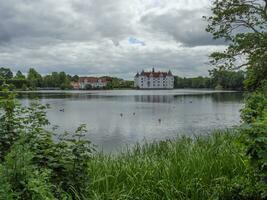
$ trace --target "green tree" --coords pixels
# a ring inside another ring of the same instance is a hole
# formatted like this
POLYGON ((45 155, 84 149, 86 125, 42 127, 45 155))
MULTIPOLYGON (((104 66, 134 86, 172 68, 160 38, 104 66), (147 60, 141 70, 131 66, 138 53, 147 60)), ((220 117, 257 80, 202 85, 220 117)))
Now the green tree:
POLYGON ((224 52, 216 52, 211 55, 211 63, 215 65, 218 71, 222 71, 228 69, 239 69, 246 66, 247 71, 247 75, 245 79, 245 88, 255 93, 250 94, 245 103, 245 107, 242 111, 242 118, 247 124, 244 130, 243 130, 249 163, 257 180, 260 187, 260 191, 263 199, 267 198, 267 142, 267 115, 266 96, 263 94, 266 87, 267 79, 267 0, 213 0, 212 12, 214 14, 208 18, 209 24, 207 31, 213 34, 215 39, 222 38, 228 41, 229 45, 224 52))
POLYGON ((54 87, 54 84, 52 80, 52 76, 51 75, 47 75, 43 77, 43 87, 54 87))
POLYGON ((21 71, 17 71, 16 76, 13 78, 20 79, 25 79, 25 76, 23 75, 21 71))
POLYGON ((1 67, 0 70, 0 78, 3 79, 12 79, 13 78, 13 74, 11 70, 8 68, 1 67))
POLYGON ((223 69, 212 69, 214 70, 210 70, 211 80, 214 87, 222 87, 222 89, 226 89, 241 90, 244 88, 243 84, 245 77, 245 73, 242 71, 231 71, 223 69))
POLYGON ((58 74, 58 78, 60 83, 64 83, 66 81, 67 77, 65 72, 61 72, 58 74))
POLYGON ((28 74, 27 79, 29 82, 29 86, 33 89, 35 89, 37 87, 42 87, 42 77, 34 68, 30 68, 28 74))
POLYGON ((211 88, 213 87, 211 83, 211 78, 207 77, 202 77, 202 76, 191 78, 184 78, 177 76, 175 76, 174 79, 174 88, 211 88))
POLYGON ((79 76, 77 75, 73 75, 75 76, 71 77, 71 81, 78 82, 79 78, 79 76))
POLYGON ((93 149, 90 142, 84 138, 86 130, 85 125, 81 125, 73 134, 66 133, 59 135, 57 139, 54 138, 55 134, 43 128, 49 124, 46 115, 46 106, 41 105, 37 102, 32 102, 30 106, 23 107, 15 100, 15 93, 9 91, 6 84, 6 88, 2 92, 2 96, 0 100, 0 111, 1 109, 0 121, 0 199, 39 199, 43 200, 48 199, 84 199, 85 193, 89 185, 89 163, 93 149))
POLYGON ((260 87, 266 79, 267 75, 267 8, 267 0, 213 0, 212 13, 214 14, 210 17, 205 17, 209 23, 207 30, 208 32, 212 33, 215 39, 222 38, 229 42, 229 47, 223 52, 216 52, 211 55, 211 63, 219 68, 230 69, 238 69, 246 66, 248 73, 245 83, 248 90, 254 90, 260 87), (241 56, 244 59, 240 59, 241 56))
POLYGON ((52 72, 51 77, 52 81, 51 79, 52 83, 51 81, 52 87, 59 87, 60 83, 59 75, 58 72, 52 72))

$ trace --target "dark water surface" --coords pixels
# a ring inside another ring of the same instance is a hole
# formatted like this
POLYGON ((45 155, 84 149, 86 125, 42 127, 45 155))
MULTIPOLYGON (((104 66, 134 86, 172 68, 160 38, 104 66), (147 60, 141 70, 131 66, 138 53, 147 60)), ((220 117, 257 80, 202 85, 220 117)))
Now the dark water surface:
POLYGON ((239 111, 243 104, 243 97, 242 93, 232 92, 225 92, 206 90, 189 90, 182 89, 178 90, 124 90, 102 91, 46 91, 23 93, 19 93, 19 99, 23 104, 27 104, 33 99, 37 97, 45 104, 50 104, 50 108, 47 113, 50 121, 52 125, 59 125, 58 132, 69 131, 73 131, 82 123, 87 124, 88 131, 87 136, 93 143, 98 145, 98 148, 108 152, 119 150, 127 145, 135 144, 136 142, 159 140, 170 138, 174 138, 178 135, 183 135, 204 134, 214 129, 218 129, 231 127, 240 123, 240 115, 239 111), (59 110, 64 109, 64 112, 59 110))

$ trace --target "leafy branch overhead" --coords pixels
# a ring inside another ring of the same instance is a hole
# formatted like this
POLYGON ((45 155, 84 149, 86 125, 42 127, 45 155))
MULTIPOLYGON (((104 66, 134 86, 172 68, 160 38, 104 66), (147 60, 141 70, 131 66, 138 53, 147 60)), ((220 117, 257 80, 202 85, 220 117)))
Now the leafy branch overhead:
POLYGON ((267 70, 267 0, 214 0, 212 10, 213 15, 209 17, 204 17, 209 23, 209 24, 206 30, 212 34, 213 34, 214 39, 222 38, 226 40, 229 44, 225 51, 211 54, 211 64, 212 64, 220 68, 234 69, 238 69, 242 67, 246 67, 248 71, 248 76, 252 75, 256 80, 247 82, 247 89, 254 89, 261 85, 262 74, 266 74, 267 70))

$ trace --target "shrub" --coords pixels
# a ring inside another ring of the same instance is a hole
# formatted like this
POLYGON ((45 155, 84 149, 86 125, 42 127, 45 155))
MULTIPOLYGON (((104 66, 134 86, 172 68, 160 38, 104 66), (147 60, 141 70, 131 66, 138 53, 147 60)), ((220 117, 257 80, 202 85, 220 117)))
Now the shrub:
POLYGON ((84 139, 85 126, 81 125, 74 134, 66 134, 57 140, 53 139, 54 135, 53 133, 45 130, 44 127, 49 124, 46 115, 46 106, 41 105, 37 102, 32 103, 29 107, 22 107, 15 100, 15 94, 5 89, 3 92, 3 97, 0 102, 1 113, 0 122, 0 159, 1 164, 0 171, 0 180, 4 180, 5 183, 2 189, 0 189, 0 197, 5 192, 10 195, 20 199, 52 199, 81 198, 85 193, 89 183, 88 162, 94 149, 91 145, 90 141, 84 139))
POLYGON ((251 94, 247 97, 245 102, 245 106, 241 111, 241 117, 245 123, 252 123, 259 119, 263 117, 264 110, 267 109, 267 99, 264 94, 260 93, 255 93, 251 94))
POLYGON ((253 93, 246 99, 245 106, 241 111, 241 116, 245 123, 242 128, 242 133, 245 139, 246 151, 249 161, 250 166, 253 170, 254 174, 258 181, 257 184, 259 187, 263 198, 267 198, 267 99, 264 93, 256 92, 253 93))
POLYGON ((254 171, 254 174, 258 181, 257 185, 258 183, 263 198, 267 198, 267 110, 264 110, 262 115, 264 116, 259 120, 258 118, 258 120, 242 129, 243 133, 246 137, 246 139, 245 143, 247 147, 247 154, 249 158, 250 164, 250 165, 254 171))

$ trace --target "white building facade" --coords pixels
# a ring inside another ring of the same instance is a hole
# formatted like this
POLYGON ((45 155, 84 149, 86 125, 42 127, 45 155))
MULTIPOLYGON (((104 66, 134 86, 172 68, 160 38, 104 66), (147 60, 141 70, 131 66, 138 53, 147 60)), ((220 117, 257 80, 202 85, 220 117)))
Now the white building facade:
POLYGON ((143 89, 173 89, 174 87, 174 76, 173 76, 171 71, 170 70, 167 72, 155 72, 154 68, 149 72, 145 72, 144 69, 141 73, 137 73, 135 76, 134 81, 134 85, 136 88, 143 89))
POLYGON ((107 82, 106 78, 90 77, 80 77, 78 81, 78 88, 81 89, 87 89, 85 88, 89 85, 93 88, 102 88, 106 86, 107 86, 108 80, 107 82))

